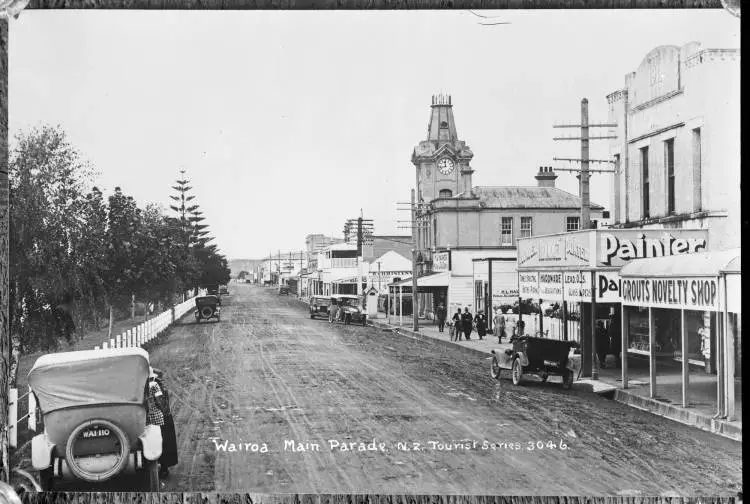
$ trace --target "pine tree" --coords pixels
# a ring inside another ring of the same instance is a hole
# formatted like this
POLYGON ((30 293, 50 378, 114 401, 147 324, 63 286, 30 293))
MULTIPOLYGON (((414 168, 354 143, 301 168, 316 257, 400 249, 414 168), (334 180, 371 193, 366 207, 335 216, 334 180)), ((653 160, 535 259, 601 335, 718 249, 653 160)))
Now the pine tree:
POLYGON ((190 192, 193 187, 189 185, 190 181, 185 177, 185 170, 180 170, 180 178, 172 188, 178 193, 169 197, 177 203, 169 207, 177 213, 177 218, 183 235, 186 248, 198 246, 204 246, 213 239, 207 235, 210 233, 205 229, 209 226, 202 223, 205 219, 197 204, 191 202, 196 198, 190 192))

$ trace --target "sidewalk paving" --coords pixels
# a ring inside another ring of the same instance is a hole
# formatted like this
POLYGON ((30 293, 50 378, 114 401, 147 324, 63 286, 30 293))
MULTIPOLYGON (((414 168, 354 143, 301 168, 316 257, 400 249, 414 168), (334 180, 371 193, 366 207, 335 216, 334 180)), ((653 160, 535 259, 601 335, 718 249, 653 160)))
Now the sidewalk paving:
MULTIPOLYGON (((730 422, 713 418, 716 393, 715 377, 693 373, 690 378, 690 408, 681 407, 681 379, 679 374, 661 373, 657 378, 657 399, 650 398, 649 377, 647 369, 629 368, 629 389, 621 389, 621 369, 609 367, 599 369, 599 379, 580 378, 573 383, 573 388, 592 392, 610 397, 619 402, 689 425, 736 440, 742 441, 742 420, 730 422)), ((447 326, 444 333, 439 332, 436 324, 431 320, 419 320, 419 333, 412 331, 412 317, 403 317, 403 326, 399 326, 397 317, 391 316, 391 324, 386 317, 370 320, 371 325, 403 334, 410 337, 427 338, 453 348, 488 356, 488 361, 492 350, 502 351, 511 346, 506 339, 499 345, 495 336, 487 334, 481 341, 475 331, 470 340, 450 341, 450 334, 447 326)), ((741 380, 737 380, 736 387, 738 399, 736 405, 737 417, 741 419, 741 380)), ((550 376, 548 381, 561 381, 562 377, 550 376)), ((489 374, 490 366, 488 362, 487 368, 489 374)))

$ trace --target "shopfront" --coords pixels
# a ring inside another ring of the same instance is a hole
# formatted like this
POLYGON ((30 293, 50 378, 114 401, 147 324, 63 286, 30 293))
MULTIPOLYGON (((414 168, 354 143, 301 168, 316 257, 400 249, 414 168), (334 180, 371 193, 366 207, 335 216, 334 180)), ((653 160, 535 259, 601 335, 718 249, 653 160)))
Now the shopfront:
MULTIPOLYGON (((666 257, 636 261, 621 268, 622 330, 622 352, 642 354, 648 358, 650 397, 669 400, 670 395, 677 387, 683 408, 699 402, 691 399, 691 392, 705 392, 706 387, 716 390, 711 405, 719 417, 734 419, 736 398, 735 383, 741 372, 741 280, 740 249, 733 250, 701 253, 682 257, 666 257)), ((623 359, 622 385, 627 389, 630 376, 627 360, 623 359)), ((700 400, 705 404, 706 400, 703 393, 700 400)))
MULTIPOLYGON (((597 360, 601 366, 609 353, 623 355, 612 345, 621 346, 622 320, 620 269, 626 264, 650 257, 670 257, 703 252, 707 246, 707 232, 703 230, 686 230, 599 229, 527 238, 518 240, 519 301, 526 334, 578 341, 581 345, 583 376, 598 377, 597 360)), ((643 319, 636 314, 632 317, 633 335, 643 333, 643 319)), ((640 354, 638 338, 634 335, 633 351, 640 354)))
POLYGON ((488 323, 488 330, 492 332, 493 318, 498 309, 501 313, 511 315, 519 296, 518 284, 517 263, 516 258, 500 257, 472 259, 473 267, 474 302, 473 313, 482 312, 486 314, 488 323))

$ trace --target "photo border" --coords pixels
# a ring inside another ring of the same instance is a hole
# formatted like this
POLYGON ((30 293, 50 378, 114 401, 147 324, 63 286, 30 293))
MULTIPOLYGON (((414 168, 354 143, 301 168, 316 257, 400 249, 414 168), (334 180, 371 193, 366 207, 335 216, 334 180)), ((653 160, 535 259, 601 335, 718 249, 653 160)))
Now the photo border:
MULTIPOLYGON (((494 9, 499 10, 524 9, 727 9, 730 14, 737 15, 720 0, 465 0, 100 0, 31 0, 25 9, 116 9, 175 10, 424 10, 494 9)), ((693 502, 731 504, 742 501, 741 496, 725 498, 605 497, 553 497, 460 495, 320 494, 265 494, 234 492, 198 492, 142 493, 130 492, 96 493, 74 492, 41 492, 21 495, 23 503, 78 503, 82 504, 134 502, 148 504, 217 504, 221 503, 244 504, 506 504, 514 503, 535 504, 587 504, 594 502, 640 504, 689 503, 693 502)), ((15 17, 24 15, 23 11, 14 13, 11 8, 10 18, 0 11, 0 118, 0 424, 3 428, 0 440, 0 485, 10 478, 7 423, 10 356, 10 340, 8 315, 9 249, 8 237, 9 215, 9 190, 8 53, 9 31, 15 17)), ((0 504, 5 502, 6 496, 0 493, 0 504)), ((0 0, 2 10, 9 2, 0 0)))

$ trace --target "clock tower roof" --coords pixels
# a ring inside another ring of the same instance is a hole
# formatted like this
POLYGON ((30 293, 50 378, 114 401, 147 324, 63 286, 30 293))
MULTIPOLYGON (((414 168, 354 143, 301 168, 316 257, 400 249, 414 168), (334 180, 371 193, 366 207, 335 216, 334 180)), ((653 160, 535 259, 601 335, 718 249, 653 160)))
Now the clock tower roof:
POLYGON ((428 135, 427 140, 435 143, 439 146, 446 143, 453 144, 458 141, 458 139, 452 107, 451 99, 451 95, 436 95, 432 96, 431 115, 428 128, 428 135))

